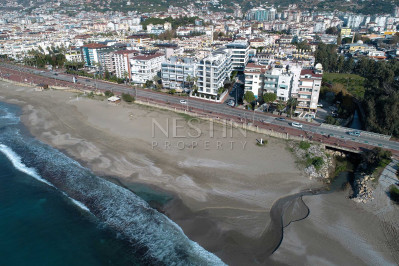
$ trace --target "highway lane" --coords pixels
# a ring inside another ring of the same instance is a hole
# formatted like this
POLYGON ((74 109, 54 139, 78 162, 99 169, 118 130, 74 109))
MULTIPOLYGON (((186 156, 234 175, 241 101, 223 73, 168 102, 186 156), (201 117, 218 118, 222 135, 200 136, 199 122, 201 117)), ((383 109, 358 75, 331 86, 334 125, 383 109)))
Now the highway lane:
MULTIPOLYGON (((222 114, 240 118, 245 122, 261 121, 275 125, 285 127, 293 127, 289 124, 294 120, 278 121, 272 116, 265 113, 256 111, 254 112, 231 107, 225 104, 204 101, 191 98, 183 98, 187 100, 187 106, 198 109, 213 115, 222 114)), ((179 105, 182 97, 174 96, 149 90, 129 88, 124 85, 119 85, 83 77, 78 77, 78 83, 93 88, 97 88, 101 90, 109 90, 120 93, 129 93, 137 96, 137 98, 154 100, 179 105)), ((303 136, 310 136, 315 133, 327 136, 328 135, 338 140, 356 142, 362 144, 386 148, 399 151, 399 142, 385 140, 363 135, 356 137, 348 135, 347 133, 339 130, 328 128, 322 128, 317 124, 311 125, 303 122, 303 136)), ((6 64, 2 63, 2 65, 15 70, 20 71, 21 75, 25 72, 63 81, 72 82, 72 75, 60 73, 54 74, 55 72, 32 69, 10 64, 6 64)))

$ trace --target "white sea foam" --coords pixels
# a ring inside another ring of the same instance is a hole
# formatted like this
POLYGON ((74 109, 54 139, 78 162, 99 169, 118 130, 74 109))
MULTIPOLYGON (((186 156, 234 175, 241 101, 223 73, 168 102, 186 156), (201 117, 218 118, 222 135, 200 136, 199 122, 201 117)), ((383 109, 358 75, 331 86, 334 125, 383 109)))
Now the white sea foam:
POLYGON ((8 120, 7 124, 16 124, 20 122, 20 118, 13 113, 8 110, 9 109, 3 108, 0 110, 5 114, 1 115, 0 114, 0 119, 8 120))
POLYGON ((85 211, 90 212, 90 209, 85 205, 81 202, 74 199, 68 196, 66 195, 68 194, 65 194, 72 202, 80 208, 85 211))
MULTIPOLYGON (((22 163, 21 158, 20 156, 16 154, 13 150, 5 145, 1 144, 0 145, 0 152, 2 152, 11 162, 15 168, 24 173, 50 186, 55 187, 52 184, 38 175, 35 169, 27 167, 26 165, 22 163)), ((90 212, 90 209, 82 203, 70 197, 65 193, 62 193, 67 197, 77 206, 83 210, 90 212)))
POLYGON ((76 200, 69 197, 74 204, 98 217, 103 222, 131 241, 133 247, 142 246, 147 248, 147 256, 167 265, 225 265, 218 257, 202 248, 198 243, 190 240, 179 226, 164 215, 151 208, 147 203, 129 190, 94 175, 90 170, 83 167, 77 162, 58 151, 31 138, 27 138, 15 132, 11 126, 10 129, 0 134, 0 151, 7 156, 15 168, 49 185, 53 183, 60 187, 62 193, 73 196, 76 200), (24 164, 21 158, 14 150, 14 145, 24 152, 24 164), (49 181, 44 180, 40 174, 45 174, 49 181))
POLYGON ((26 165, 22 163, 21 158, 18 154, 15 153, 12 149, 5 145, 1 144, 0 145, 0 152, 2 152, 11 162, 15 168, 24 173, 33 177, 41 182, 42 182, 50 186, 54 187, 51 183, 44 179, 40 177, 37 173, 35 169, 27 167, 26 165))

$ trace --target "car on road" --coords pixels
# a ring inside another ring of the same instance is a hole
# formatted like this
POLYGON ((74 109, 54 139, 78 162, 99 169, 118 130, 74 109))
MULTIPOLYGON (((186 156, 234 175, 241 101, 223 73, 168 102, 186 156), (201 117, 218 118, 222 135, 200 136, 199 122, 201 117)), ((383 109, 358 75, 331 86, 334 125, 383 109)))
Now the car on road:
POLYGON ((227 106, 228 105, 232 107, 236 106, 235 105, 235 101, 232 99, 231 99, 227 102, 227 106))
POLYGON ((292 122, 291 125, 291 126, 299 128, 302 128, 304 126, 300 123, 296 122, 292 122))
POLYGON ((349 135, 359 137, 361 133, 360 131, 351 131, 347 132, 349 135))
POLYGON ((183 104, 187 104, 187 101, 185 100, 180 100, 180 103, 183 104))
POLYGON ((317 107, 321 107, 322 109, 323 105, 324 104, 319 103, 318 102, 317 107))
POLYGON ((285 121, 286 119, 282 117, 278 117, 274 119, 280 121, 285 121))

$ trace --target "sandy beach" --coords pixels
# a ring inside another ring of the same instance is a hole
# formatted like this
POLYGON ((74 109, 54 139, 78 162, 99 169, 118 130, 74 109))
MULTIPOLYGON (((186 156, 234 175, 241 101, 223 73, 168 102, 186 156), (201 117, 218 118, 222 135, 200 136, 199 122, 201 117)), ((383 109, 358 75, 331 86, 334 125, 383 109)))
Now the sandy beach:
MULTIPOLYGON (((39 92, 29 87, 22 87, 0 81, 0 100, 21 105, 23 112, 22 121, 33 135, 42 141, 64 152, 94 171, 98 175, 118 183, 132 190, 140 183, 173 195, 173 199, 159 209, 179 225, 188 237, 219 257, 228 265, 261 265, 265 264, 284 265, 340 265, 344 264, 391 265, 398 264, 398 243, 392 240, 385 229, 388 223, 396 234, 398 227, 396 215, 383 220, 376 211, 385 202, 381 199, 374 208, 359 205, 347 198, 348 191, 283 200, 275 215, 284 208, 284 237, 278 250, 272 255, 268 256, 280 236, 272 231, 275 217, 271 211, 273 205, 280 199, 308 189, 314 189, 324 186, 321 182, 311 180, 303 174, 291 152, 287 149, 285 141, 267 137, 251 132, 244 132, 207 121, 192 119, 188 116, 137 104, 126 104, 114 105, 98 99, 89 99, 70 92, 52 90, 39 92), (268 144, 264 147, 256 146, 256 139, 268 139, 268 144)), ((390 212, 398 211, 397 206, 391 206, 390 212)))

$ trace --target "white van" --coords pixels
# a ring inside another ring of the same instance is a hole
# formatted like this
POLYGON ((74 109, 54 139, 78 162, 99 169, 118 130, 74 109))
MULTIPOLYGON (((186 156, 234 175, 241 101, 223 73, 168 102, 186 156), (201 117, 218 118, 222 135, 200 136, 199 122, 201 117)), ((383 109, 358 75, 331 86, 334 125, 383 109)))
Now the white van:
POLYGON ((304 126, 301 124, 296 122, 292 122, 291 125, 294 127, 301 128, 304 126))

